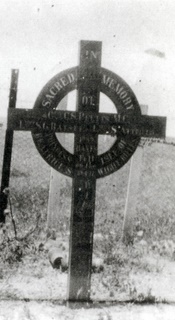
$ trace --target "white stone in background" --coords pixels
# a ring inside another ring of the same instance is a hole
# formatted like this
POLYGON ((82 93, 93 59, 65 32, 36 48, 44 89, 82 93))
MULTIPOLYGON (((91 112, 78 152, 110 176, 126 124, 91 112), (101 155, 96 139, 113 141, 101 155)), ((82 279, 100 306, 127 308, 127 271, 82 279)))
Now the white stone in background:
MULTIPOLYGON (((123 232, 122 237, 122 241, 126 244, 132 243, 134 235, 133 234, 133 225, 134 219, 136 212, 136 208, 137 200, 139 193, 139 185, 142 167, 143 159, 143 149, 142 147, 138 147, 135 152, 131 159, 130 170, 128 184, 126 200, 124 214, 123 232)), ((148 106, 144 105, 141 105, 142 114, 145 115, 148 113, 148 106)))
MULTIPOLYGON (((63 187, 66 177, 62 174, 51 168, 50 182, 49 195, 48 205, 47 226, 48 230, 54 230, 58 231, 59 224, 61 212, 61 197, 60 192, 62 187, 63 187)), ((60 102, 59 106, 59 110, 67 110, 67 96, 60 102)), ((59 134, 59 141, 63 146, 65 143, 65 134, 59 134)))

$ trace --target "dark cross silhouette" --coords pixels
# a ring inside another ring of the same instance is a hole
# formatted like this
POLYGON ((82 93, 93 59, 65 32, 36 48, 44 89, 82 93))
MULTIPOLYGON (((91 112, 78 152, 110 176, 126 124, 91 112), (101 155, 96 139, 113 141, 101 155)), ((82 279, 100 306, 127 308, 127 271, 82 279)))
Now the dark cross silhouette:
POLYGON ((106 176, 122 167, 131 157, 138 145, 141 136, 165 138, 165 118, 141 115, 140 107, 134 94, 124 80, 110 71, 101 67, 101 42, 89 41, 81 41, 80 56, 80 66, 72 68, 58 74, 47 83, 40 93, 35 103, 34 109, 19 109, 9 108, 8 121, 8 130, 31 130, 36 147, 42 156, 52 167, 73 179, 70 233, 69 266, 68 297, 69 301, 90 301, 90 287, 92 260, 93 244, 94 222, 96 179, 106 176), (76 111, 58 111, 59 103, 65 95, 76 88, 77 92, 77 106, 76 111), (63 148, 56 137, 55 132, 70 132, 75 134, 74 155, 63 148), (113 146, 105 153, 98 155, 98 134, 107 134, 116 135, 116 140, 113 146), (117 114, 99 113, 99 100, 100 92, 104 93, 113 101, 117 110, 117 114))

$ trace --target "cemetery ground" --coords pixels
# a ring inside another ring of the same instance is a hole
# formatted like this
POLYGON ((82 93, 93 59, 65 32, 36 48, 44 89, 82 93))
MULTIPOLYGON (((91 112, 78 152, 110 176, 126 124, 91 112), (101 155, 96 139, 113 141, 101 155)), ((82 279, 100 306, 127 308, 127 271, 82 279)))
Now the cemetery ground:
MULTIPOLYGON (((145 303, 153 304, 158 303, 175 303, 175 204, 174 200, 175 188, 174 162, 175 148, 172 144, 154 143, 144 146, 144 153, 134 227, 134 241, 126 247, 121 241, 124 208, 125 202, 129 168, 129 163, 115 173, 103 179, 97 181, 94 242, 93 254, 96 264, 93 269, 91 284, 91 298, 95 303, 104 302, 111 303, 118 302, 128 302, 126 309, 133 304, 141 303, 143 308, 145 303), (103 261, 102 267, 98 265, 98 261, 103 261)), ((50 169, 37 152, 29 133, 15 133, 10 185, 10 200, 6 226, 0 230, 0 304, 6 301, 8 307, 8 301, 15 300, 17 304, 22 302, 27 303, 38 301, 42 310, 42 302, 46 301, 49 309, 51 305, 60 305, 64 310, 67 286, 67 265, 71 193, 71 179, 67 178, 61 189, 61 198, 60 221, 58 230, 49 236, 46 227, 46 221, 48 197, 50 169), (57 247, 61 251, 64 261, 62 269, 53 269, 48 258, 48 251, 51 246, 57 247)), ((4 133, 2 130, 0 158, 2 164, 4 133)), ((72 311, 73 316, 76 311, 72 311)))

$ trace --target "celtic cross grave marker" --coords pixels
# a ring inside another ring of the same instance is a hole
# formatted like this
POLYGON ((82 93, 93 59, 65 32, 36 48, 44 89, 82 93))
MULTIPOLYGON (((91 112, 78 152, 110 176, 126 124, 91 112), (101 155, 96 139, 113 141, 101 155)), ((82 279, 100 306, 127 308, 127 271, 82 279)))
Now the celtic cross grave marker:
POLYGON ((130 87, 118 76, 112 72, 101 67, 101 42, 91 41, 81 41, 80 54, 80 63, 78 67, 73 67, 58 74, 47 83, 38 96, 33 109, 21 109, 9 108, 8 119, 8 130, 31 130, 34 142, 40 154, 51 167, 73 179, 70 237, 69 264, 68 297, 69 301, 90 301, 90 287, 93 243, 96 179, 104 177, 121 168, 130 158, 135 151, 142 136, 165 138, 165 117, 145 116, 141 115, 140 106, 130 87), (64 111, 58 110, 60 101, 72 90, 77 90, 77 102, 76 111, 64 111), (116 134, 116 141, 108 151, 98 156, 98 134, 116 134), (55 132, 75 133, 74 154, 64 149, 56 137, 55 132), (100 92, 106 94, 113 102, 116 108, 116 114, 104 113, 99 113, 100 92))

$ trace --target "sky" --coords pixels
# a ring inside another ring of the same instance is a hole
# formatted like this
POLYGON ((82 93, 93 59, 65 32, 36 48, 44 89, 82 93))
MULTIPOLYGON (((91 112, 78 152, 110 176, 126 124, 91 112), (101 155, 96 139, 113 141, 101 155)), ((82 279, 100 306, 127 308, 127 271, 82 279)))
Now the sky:
POLYGON ((56 74, 71 67, 78 65, 79 57, 79 40, 91 40, 102 41, 102 67, 112 71, 124 79, 133 90, 140 104, 148 105, 148 115, 167 116, 167 136, 175 136, 175 88, 175 0, 60 0, 0 0, 0 7, 0 88, 0 116, 6 116, 7 112, 11 72, 14 68, 19 69, 19 76, 17 102, 17 107, 33 108, 35 100, 43 86, 56 74))

